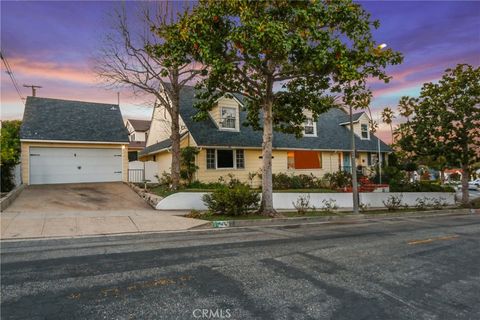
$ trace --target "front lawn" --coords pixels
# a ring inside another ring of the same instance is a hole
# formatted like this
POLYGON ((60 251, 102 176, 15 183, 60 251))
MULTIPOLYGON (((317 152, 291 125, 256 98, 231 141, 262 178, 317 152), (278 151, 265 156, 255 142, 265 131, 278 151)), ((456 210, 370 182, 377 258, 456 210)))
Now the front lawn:
MULTIPOLYGON (((253 213, 248 215, 240 216, 217 215, 213 215, 206 213, 199 218, 201 219, 211 221, 238 220, 252 220, 267 219, 271 219, 271 217, 257 214, 253 213)), ((300 214, 296 212, 282 212, 278 219, 283 217, 287 218, 298 217, 310 217, 331 216, 340 216, 348 214, 348 212, 339 212, 317 211, 312 211, 305 214, 300 214)))
MULTIPOLYGON (((301 214, 295 211, 289 212, 281 212, 278 218, 311 217, 336 216, 340 216, 353 215, 353 211, 310 211, 305 214, 301 214)), ((270 219, 271 217, 266 216, 253 213, 248 215, 240 216, 216 215, 205 213, 198 219, 210 221, 240 220, 247 220, 270 219)), ((373 209, 362 212, 359 213, 364 215, 387 214, 393 214, 409 212, 413 212, 420 213, 435 210, 452 209, 450 208, 435 209, 431 208, 427 209, 407 208, 402 208, 394 211, 385 209, 373 209)))

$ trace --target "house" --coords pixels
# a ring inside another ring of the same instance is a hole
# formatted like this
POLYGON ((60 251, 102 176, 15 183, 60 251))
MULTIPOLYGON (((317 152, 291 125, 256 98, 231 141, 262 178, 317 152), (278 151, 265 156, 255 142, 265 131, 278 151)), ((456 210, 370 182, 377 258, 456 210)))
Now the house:
POLYGON ((27 97, 24 115, 20 132, 22 171, 23 182, 27 184, 43 184, 128 181, 128 133, 123 123, 121 112, 118 105, 34 97, 27 97))
MULTIPOLYGON (((180 105, 181 147, 196 146, 200 151, 196 158, 197 171, 195 178, 202 182, 214 182, 230 173, 240 180, 247 181, 250 173, 259 173, 262 166, 261 154, 262 132, 243 125, 246 119, 246 112, 243 107, 241 96, 225 96, 218 100, 216 104, 209 113, 210 117, 204 121, 195 121, 191 118, 196 114, 194 91, 193 87, 186 87, 181 92, 180 105)), ((297 139, 294 135, 275 132, 273 139, 273 150, 272 167, 273 173, 302 174, 313 174, 320 177, 325 174, 341 170, 352 171, 350 156, 351 146, 350 140, 349 117, 346 112, 340 109, 332 109, 321 115, 316 122, 311 118, 304 123, 304 136, 297 139)), ((169 126, 163 124, 170 121, 168 114, 161 106, 153 110, 150 134, 144 150, 139 153, 139 159, 144 161, 152 160, 158 163, 158 173, 169 172, 171 160, 171 146, 169 126)), ((369 118, 365 112, 354 114, 354 129, 357 149, 356 166, 360 166, 364 174, 370 174, 377 163, 379 148, 384 162, 391 149, 371 133, 369 118)))
POLYGON ((145 148, 150 126, 150 121, 146 120, 127 119, 125 125, 127 129, 129 134, 129 138, 128 155, 129 161, 133 161, 137 160, 138 156, 138 152, 145 148))

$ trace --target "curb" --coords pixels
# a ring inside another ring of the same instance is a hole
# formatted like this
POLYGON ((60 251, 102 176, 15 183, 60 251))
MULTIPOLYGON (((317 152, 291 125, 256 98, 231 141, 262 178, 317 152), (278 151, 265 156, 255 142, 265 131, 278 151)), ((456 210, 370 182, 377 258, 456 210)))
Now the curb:
POLYGON ((4 198, 0 200, 0 211, 2 212, 9 207, 20 194, 25 188, 25 184, 21 184, 21 185, 17 187, 8 193, 7 194, 4 198))
POLYGON ((295 225, 319 223, 352 223, 374 219, 383 219, 388 220, 394 218, 410 217, 411 218, 426 218, 430 217, 460 215, 480 214, 480 210, 470 209, 456 209, 454 210, 436 210, 417 212, 406 212, 398 214, 362 214, 338 216, 310 217, 276 218, 267 219, 245 220, 227 220, 211 221, 210 228, 230 228, 243 227, 266 226, 289 225, 295 225))

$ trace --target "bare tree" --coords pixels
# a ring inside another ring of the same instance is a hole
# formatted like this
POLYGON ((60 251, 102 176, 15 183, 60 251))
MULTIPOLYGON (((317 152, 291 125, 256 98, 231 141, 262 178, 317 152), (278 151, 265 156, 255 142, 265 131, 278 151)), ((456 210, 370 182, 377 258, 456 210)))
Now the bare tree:
POLYGON ((181 28, 176 22, 180 17, 188 14, 187 6, 180 8, 179 3, 161 2, 151 3, 147 2, 138 7, 138 18, 137 24, 129 23, 125 5, 115 11, 113 29, 107 36, 96 62, 95 70, 98 76, 108 85, 114 87, 130 87, 135 94, 146 94, 156 99, 155 107, 163 106, 170 117, 170 133, 172 157, 171 167, 172 189, 177 189, 180 181, 180 140, 179 107, 180 93, 183 87, 192 81, 202 72, 202 67, 198 68, 183 47, 181 28), (138 28, 136 33, 134 27, 138 28))

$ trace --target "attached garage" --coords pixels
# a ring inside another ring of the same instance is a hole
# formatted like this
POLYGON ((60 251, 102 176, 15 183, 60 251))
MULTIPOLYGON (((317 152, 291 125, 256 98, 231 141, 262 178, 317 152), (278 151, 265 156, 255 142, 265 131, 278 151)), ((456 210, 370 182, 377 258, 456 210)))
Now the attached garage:
POLYGON ((52 148, 30 147, 30 184, 82 183, 87 182, 107 182, 122 181, 122 150, 118 148, 116 149, 110 149, 72 148, 52 148))
POLYGON ((124 126, 119 107, 114 105, 32 97, 28 96, 21 130, 22 164, 22 174, 23 182, 27 184, 50 184, 104 182, 127 181, 128 177, 128 132, 124 126))

